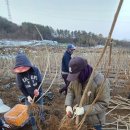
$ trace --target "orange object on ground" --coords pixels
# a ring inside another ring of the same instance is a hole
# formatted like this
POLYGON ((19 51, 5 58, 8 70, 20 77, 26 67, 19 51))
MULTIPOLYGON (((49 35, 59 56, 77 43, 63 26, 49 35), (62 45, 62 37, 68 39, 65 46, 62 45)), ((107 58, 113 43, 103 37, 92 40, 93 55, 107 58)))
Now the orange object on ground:
POLYGON ((16 126, 20 126, 26 122, 29 118, 27 111, 28 107, 27 105, 18 104, 16 105, 8 112, 4 114, 4 116, 5 120, 8 124, 16 126))

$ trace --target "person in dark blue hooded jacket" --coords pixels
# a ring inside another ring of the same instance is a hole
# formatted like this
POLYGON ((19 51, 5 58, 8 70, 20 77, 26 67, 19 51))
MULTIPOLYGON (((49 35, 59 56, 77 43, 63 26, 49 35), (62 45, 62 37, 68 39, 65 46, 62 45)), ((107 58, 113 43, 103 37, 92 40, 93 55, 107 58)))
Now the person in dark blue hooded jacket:
POLYGON ((27 97, 29 103, 31 103, 34 96, 36 96, 35 101, 42 95, 42 88, 41 86, 39 91, 38 92, 38 88, 41 83, 42 79, 42 77, 38 68, 32 65, 30 61, 27 56, 23 53, 18 53, 16 57, 16 61, 15 66, 13 70, 17 75, 16 78, 17 85, 20 89, 24 95, 25 96, 27 97))
MULTIPOLYGON (((23 94, 25 97, 26 95, 27 100, 26 104, 31 104, 33 100, 34 96, 36 97, 34 102, 38 100, 39 98, 42 94, 42 85, 38 91, 38 88, 42 81, 42 77, 40 72, 38 68, 32 65, 30 61, 26 55, 22 52, 19 53, 18 53, 15 60, 16 60, 15 66, 13 70, 16 75, 16 81, 17 85, 23 94)), ((34 130, 37 130, 34 119, 31 121, 32 127, 33 125, 32 129, 34 130)), ((40 98, 41 99, 37 102, 36 103, 40 105, 43 105, 43 98, 40 98)), ((43 117, 43 114, 42 115, 43 117)))
POLYGON ((63 80, 64 78, 65 86, 59 90, 59 93, 61 93, 65 92, 65 96, 67 94, 67 90, 69 83, 69 81, 67 81, 67 77, 69 73, 69 63, 71 59, 71 54, 72 56, 73 52, 76 48, 73 44, 68 44, 67 47, 67 49, 64 54, 62 58, 62 69, 61 67, 62 71, 61 73, 62 75, 63 80))

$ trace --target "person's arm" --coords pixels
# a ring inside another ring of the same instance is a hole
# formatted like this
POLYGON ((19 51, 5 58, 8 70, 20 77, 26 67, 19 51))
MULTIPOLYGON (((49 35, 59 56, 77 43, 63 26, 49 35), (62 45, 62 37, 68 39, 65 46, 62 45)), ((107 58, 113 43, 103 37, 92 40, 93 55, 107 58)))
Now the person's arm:
POLYGON ((72 106, 75 96, 73 88, 72 89, 73 83, 71 81, 70 84, 69 84, 67 93, 65 101, 65 106, 72 106))
MULTIPOLYGON (((92 111, 87 115, 93 115, 98 114, 104 112, 105 112, 108 107, 110 99, 110 90, 109 85, 110 87, 108 80, 106 80, 105 84, 104 82, 103 90, 100 95, 98 99, 94 105, 93 104, 92 111)), ((84 110, 85 113, 90 107, 90 105, 85 105, 87 106, 83 106, 84 110)), ((97 95, 100 89, 100 88, 99 86, 96 92, 96 96, 97 95)))
POLYGON ((74 93, 72 87, 72 86, 71 82, 68 87, 68 90, 65 101, 66 111, 66 115, 70 118, 71 118, 73 114, 72 103, 73 105, 74 96, 75 98, 74 93))

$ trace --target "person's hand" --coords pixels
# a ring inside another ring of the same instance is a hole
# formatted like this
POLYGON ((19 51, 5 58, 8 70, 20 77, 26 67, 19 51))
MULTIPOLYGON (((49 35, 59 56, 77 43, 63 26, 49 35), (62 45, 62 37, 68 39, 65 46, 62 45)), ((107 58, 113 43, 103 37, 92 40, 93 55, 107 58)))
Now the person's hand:
POLYGON ((71 106, 67 106, 66 109, 66 114, 70 119, 72 117, 73 113, 72 107, 71 106))
POLYGON ((32 103, 32 99, 33 100, 29 95, 27 98, 29 103, 32 103))
POLYGON ((39 92, 38 89, 35 89, 34 91, 34 95, 35 97, 39 96, 39 92))
POLYGON ((2 125, 6 128, 11 128, 11 126, 5 123, 2 125))
POLYGON ((2 126, 6 128, 10 128, 12 127, 3 120, 2 121, 3 126, 2 124, 2 126))
POLYGON ((76 107, 75 109, 75 113, 78 117, 78 115, 83 115, 84 113, 84 108, 82 107, 76 107))

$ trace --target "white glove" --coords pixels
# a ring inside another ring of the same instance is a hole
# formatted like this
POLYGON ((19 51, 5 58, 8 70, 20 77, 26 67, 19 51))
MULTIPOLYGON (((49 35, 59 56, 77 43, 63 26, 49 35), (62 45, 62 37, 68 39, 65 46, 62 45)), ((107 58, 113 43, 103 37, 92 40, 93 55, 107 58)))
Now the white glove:
POLYGON ((32 99, 33 100, 29 95, 27 98, 29 103, 32 103, 32 99))
POLYGON ((76 107, 75 112, 76 115, 83 115, 84 113, 84 108, 82 107, 76 107))
POLYGON ((71 106, 67 106, 66 109, 66 114, 69 118, 70 117, 73 115, 73 111, 71 106))

